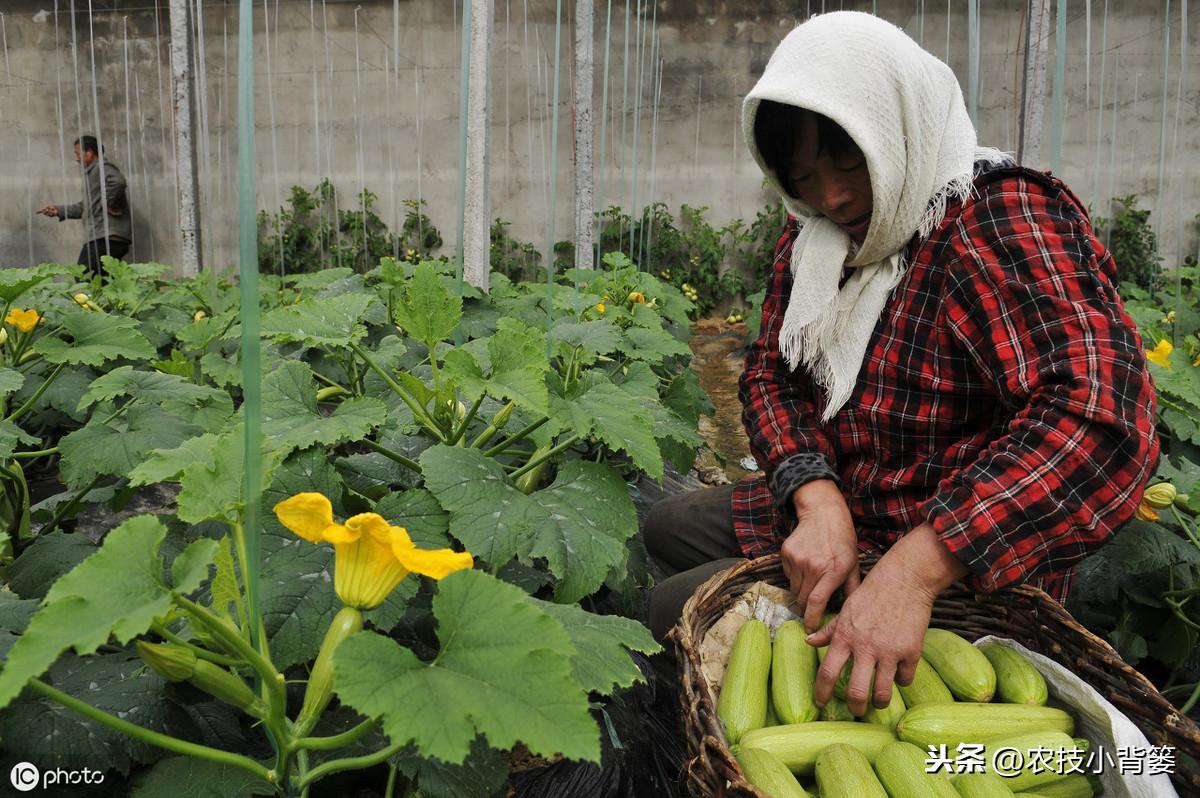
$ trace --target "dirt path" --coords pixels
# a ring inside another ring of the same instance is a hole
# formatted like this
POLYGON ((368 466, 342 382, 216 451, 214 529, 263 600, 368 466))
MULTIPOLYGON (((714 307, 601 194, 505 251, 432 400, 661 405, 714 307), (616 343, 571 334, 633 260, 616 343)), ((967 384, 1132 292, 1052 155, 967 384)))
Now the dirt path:
POLYGON ((753 472, 745 470, 742 460, 749 457, 748 441, 741 423, 741 407, 738 397, 738 378, 742 370, 746 330, 743 324, 731 325, 718 318, 700 320, 696 323, 690 345, 694 354, 692 368, 698 374, 701 385, 708 394, 715 407, 714 416, 700 418, 699 431, 713 451, 723 460, 724 470, 729 479, 735 481, 753 472))

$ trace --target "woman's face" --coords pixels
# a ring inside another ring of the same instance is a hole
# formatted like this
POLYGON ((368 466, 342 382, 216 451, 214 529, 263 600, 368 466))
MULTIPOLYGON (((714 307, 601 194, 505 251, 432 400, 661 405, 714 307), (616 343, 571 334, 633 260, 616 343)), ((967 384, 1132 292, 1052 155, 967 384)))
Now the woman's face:
POLYGON ((868 231, 873 207, 873 196, 865 155, 852 141, 845 147, 838 147, 835 155, 831 153, 825 142, 820 141, 817 119, 813 113, 804 113, 801 119, 796 149, 788 165, 791 186, 797 197, 842 228, 854 242, 863 243, 868 231))

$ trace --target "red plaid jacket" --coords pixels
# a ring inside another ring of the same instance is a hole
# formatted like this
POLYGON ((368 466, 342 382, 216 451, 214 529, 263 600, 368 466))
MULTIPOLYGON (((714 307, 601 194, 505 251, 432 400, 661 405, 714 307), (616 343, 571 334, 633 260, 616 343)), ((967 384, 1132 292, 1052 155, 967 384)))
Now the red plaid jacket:
POLYGON ((770 483, 780 465, 795 455, 819 451, 839 477, 864 550, 879 552, 923 521, 930 521, 942 542, 969 568, 971 586, 983 593, 1028 582, 1063 600, 1072 568, 1131 517, 1158 460, 1154 391, 1137 331, 1114 288, 1115 270, 1111 257, 1093 233, 1083 206, 1063 184, 1045 174, 1004 166, 979 175, 972 198, 951 204, 943 222, 925 241, 914 239, 906 251, 907 272, 890 298, 869 344, 852 398, 828 423, 821 423, 824 395, 801 368, 791 373, 778 350, 778 335, 791 285, 790 254, 799 226, 793 218, 779 241, 763 311, 761 336, 750 348, 740 382, 743 418, 754 454, 767 476, 739 482, 732 497, 735 528, 742 551, 750 558, 777 550, 796 522, 787 497, 795 487, 770 483))

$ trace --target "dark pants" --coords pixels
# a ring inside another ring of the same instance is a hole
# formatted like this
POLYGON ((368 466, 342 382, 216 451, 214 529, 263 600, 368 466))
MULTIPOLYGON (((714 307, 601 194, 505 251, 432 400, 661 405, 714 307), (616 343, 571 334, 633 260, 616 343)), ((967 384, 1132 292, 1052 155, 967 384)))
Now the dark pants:
POLYGON ((699 585, 715 574, 744 560, 733 531, 732 502, 732 485, 706 489, 668 497, 653 506, 642 528, 647 552, 667 574, 667 578, 657 584, 651 592, 649 606, 649 627, 660 642, 681 617, 683 606, 699 585))
POLYGON ((103 276, 105 273, 102 266, 101 257, 105 255, 120 259, 130 250, 131 242, 121 239, 111 237, 106 239, 97 239, 87 242, 81 250, 77 262, 85 266, 89 276, 103 276))

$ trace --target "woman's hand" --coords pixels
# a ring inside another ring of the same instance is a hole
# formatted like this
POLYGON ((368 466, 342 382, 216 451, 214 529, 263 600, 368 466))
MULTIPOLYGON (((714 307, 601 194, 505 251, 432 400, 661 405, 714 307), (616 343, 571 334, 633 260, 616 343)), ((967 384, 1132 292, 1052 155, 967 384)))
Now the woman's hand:
POLYGON ((911 683, 921 652, 924 634, 928 627, 934 600, 942 590, 967 573, 967 568, 948 551, 929 524, 922 524, 900 540, 881 558, 856 591, 848 596, 836 621, 807 639, 814 646, 829 646, 814 685, 814 697, 818 705, 825 706, 832 694, 833 686, 848 658, 853 658, 853 667, 847 690, 847 702, 854 715, 863 715, 870 700, 880 709, 890 704, 893 681, 903 685, 911 683))
POLYGON ((837 588, 844 587, 848 596, 859 586, 857 538, 847 504, 836 484, 828 480, 816 480, 797 489, 791 496, 799 522, 781 547, 781 562, 790 588, 804 608, 804 625, 809 632, 816 631, 830 599, 837 588))

